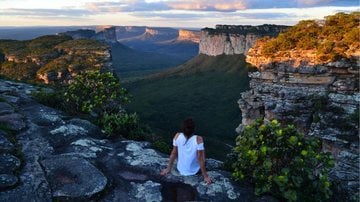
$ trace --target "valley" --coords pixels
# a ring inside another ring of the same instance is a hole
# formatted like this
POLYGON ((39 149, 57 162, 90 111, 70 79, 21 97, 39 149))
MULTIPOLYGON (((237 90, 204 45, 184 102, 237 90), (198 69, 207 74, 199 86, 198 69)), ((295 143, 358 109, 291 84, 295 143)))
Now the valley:
POLYGON ((233 145, 236 135, 234 130, 237 126, 241 116, 240 110, 237 110, 237 105, 236 101, 240 93, 248 89, 248 67, 245 62, 245 57, 242 55, 237 55, 229 56, 225 55, 214 57, 203 55, 199 55, 182 65, 148 77, 138 81, 126 83, 125 86, 129 90, 133 97, 132 101, 128 106, 128 111, 136 111, 142 120, 151 126, 152 129, 170 143, 175 133, 179 131, 182 121, 187 117, 192 117, 196 120, 197 130, 197 134, 204 136, 206 147, 207 145, 207 154, 211 157, 224 160, 227 153, 229 153, 233 145))

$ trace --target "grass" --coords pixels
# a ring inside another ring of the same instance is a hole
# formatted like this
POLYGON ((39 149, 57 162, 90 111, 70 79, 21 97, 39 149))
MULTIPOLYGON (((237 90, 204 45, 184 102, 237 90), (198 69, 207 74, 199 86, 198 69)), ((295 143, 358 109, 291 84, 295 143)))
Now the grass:
POLYGON ((170 143, 173 136, 179 129, 183 119, 187 117, 193 117, 197 124, 197 134, 204 136, 208 156, 222 160, 224 160, 227 153, 229 153, 235 142, 236 135, 234 130, 241 122, 241 113, 237 101, 240 97, 240 93, 248 89, 249 79, 247 75, 248 71, 244 56, 221 56, 213 57, 200 55, 177 68, 168 70, 143 80, 125 84, 133 96, 132 102, 126 107, 131 111, 136 111, 139 115, 141 120, 151 126, 155 133, 159 135, 170 143))

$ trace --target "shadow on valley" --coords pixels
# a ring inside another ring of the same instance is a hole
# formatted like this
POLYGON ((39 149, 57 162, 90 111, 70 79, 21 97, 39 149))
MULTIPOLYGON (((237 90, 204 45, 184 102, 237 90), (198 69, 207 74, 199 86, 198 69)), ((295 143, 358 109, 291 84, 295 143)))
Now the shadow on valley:
POLYGON ((197 134, 204 136, 208 156, 219 159, 224 160, 227 153, 229 153, 235 142, 236 135, 234 130, 241 121, 241 113, 238 107, 237 101, 240 97, 240 93, 248 89, 249 85, 248 70, 248 66, 243 55, 223 55, 215 57, 203 55, 199 55, 180 66, 148 77, 142 80, 128 83, 125 85, 133 96, 132 101, 128 106, 128 111, 136 111, 144 122, 149 124, 155 133, 163 137, 170 145, 173 135, 180 129, 180 125, 183 119, 187 117, 194 117, 197 127, 197 134))

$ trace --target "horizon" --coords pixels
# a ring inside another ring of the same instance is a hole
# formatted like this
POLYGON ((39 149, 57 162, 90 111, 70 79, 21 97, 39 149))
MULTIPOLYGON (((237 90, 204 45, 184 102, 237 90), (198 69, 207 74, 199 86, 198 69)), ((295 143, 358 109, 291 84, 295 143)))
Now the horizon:
POLYGON ((0 27, 56 27, 79 26, 101 26, 105 25, 120 26, 174 27, 179 28, 193 28, 214 27, 218 24, 247 25, 260 25, 265 24, 288 25, 293 25, 297 23, 301 20, 316 19, 322 19, 326 16, 340 12, 344 12, 348 13, 360 10, 359 3, 357 0, 271 0, 264 1, 258 0, 222 0, 218 1, 202 0, 195 1, 185 0, 109 0, 105 1, 97 0, 81 0, 77 1, 63 0, 62 1, 56 0, 51 1, 41 0, 0 0, 0 27))

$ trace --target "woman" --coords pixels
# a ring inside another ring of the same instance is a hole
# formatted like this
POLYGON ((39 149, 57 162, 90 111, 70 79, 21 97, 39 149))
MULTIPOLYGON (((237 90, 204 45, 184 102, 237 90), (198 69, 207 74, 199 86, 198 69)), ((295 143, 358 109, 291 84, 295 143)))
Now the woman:
POLYGON ((166 169, 162 170, 161 175, 165 176, 170 172, 175 158, 178 158, 177 168, 181 175, 188 176, 197 174, 200 169, 203 177, 204 177, 204 181, 208 184, 210 184, 211 180, 206 171, 205 164, 205 156, 204 145, 202 137, 194 134, 195 130, 195 124, 192 118, 184 120, 182 130, 183 128, 183 133, 177 133, 173 139, 173 149, 171 153, 168 165, 166 169))

